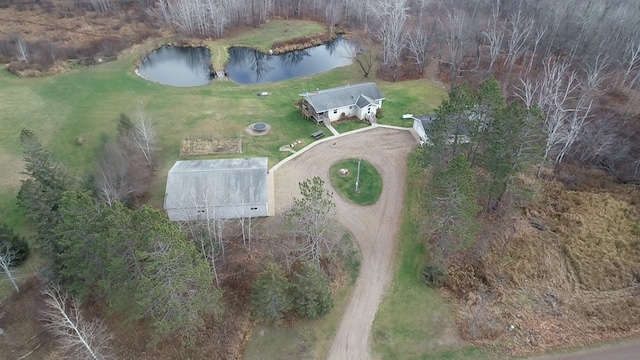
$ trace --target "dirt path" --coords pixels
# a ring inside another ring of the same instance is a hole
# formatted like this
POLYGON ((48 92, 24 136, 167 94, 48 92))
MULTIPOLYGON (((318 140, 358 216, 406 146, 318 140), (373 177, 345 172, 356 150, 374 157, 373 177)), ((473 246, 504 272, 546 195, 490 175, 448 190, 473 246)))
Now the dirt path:
POLYGON ((308 150, 281 166, 274 172, 275 192, 275 209, 278 214, 289 207, 294 196, 299 194, 297 184, 305 179, 318 175, 330 186, 328 170, 335 161, 347 158, 361 158, 373 164, 380 173, 383 180, 383 190, 379 201, 371 206, 359 206, 348 203, 338 195, 334 197, 340 222, 353 234, 361 252, 362 260, 359 276, 329 353, 329 359, 345 359, 354 360, 371 358, 369 343, 370 331, 378 306, 393 274, 392 262, 393 254, 398 237, 404 194, 407 155, 418 145, 410 131, 377 127, 365 131, 336 138, 332 137, 308 150))

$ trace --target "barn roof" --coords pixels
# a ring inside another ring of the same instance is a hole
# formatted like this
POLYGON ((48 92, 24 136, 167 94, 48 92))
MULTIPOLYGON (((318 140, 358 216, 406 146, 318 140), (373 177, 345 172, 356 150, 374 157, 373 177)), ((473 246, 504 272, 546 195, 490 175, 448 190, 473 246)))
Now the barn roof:
POLYGON ((177 161, 168 173, 164 205, 164 209, 175 209, 205 206, 229 206, 268 203, 267 174, 268 158, 246 158, 211 160, 177 161))
POLYGON ((358 104, 359 108, 365 106, 364 101, 372 102, 384 99, 384 96, 376 84, 372 82, 368 82, 321 90, 311 93, 300 94, 313 106, 317 113, 340 107, 358 104))

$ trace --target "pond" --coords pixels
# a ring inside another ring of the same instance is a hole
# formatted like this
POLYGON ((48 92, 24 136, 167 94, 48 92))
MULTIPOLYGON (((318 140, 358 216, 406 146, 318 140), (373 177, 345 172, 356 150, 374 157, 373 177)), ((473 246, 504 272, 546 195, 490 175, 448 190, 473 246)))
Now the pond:
POLYGON ((353 63, 352 56, 354 52, 354 43, 339 37, 322 45, 306 49, 293 51, 277 55, 269 55, 248 47, 231 47, 229 51, 230 59, 226 67, 227 77, 239 83, 246 84, 255 84, 279 81, 315 74, 353 63))
POLYGON ((187 87, 204 85, 209 83, 214 77, 211 73, 211 55, 209 49, 202 47, 181 47, 166 45, 155 50, 146 57, 141 64, 138 69, 139 74, 146 79, 168 85, 179 87, 187 87))

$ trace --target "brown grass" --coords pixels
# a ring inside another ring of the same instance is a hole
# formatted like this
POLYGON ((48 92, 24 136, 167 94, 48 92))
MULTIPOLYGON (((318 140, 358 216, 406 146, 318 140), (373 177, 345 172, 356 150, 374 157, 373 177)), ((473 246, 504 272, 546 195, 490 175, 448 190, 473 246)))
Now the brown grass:
POLYGON ((640 231, 638 205, 632 200, 640 198, 640 191, 631 187, 613 183, 606 178, 592 174, 591 183, 580 191, 569 190, 561 183, 552 180, 543 184, 537 203, 525 207, 521 214, 512 214, 507 218, 488 220, 494 221, 480 237, 478 244, 489 244, 487 249, 481 250, 479 245, 471 250, 480 261, 468 261, 475 257, 469 252, 453 269, 447 285, 450 296, 458 301, 458 321, 463 338, 478 343, 499 343, 509 355, 546 351, 555 348, 579 345, 636 334, 640 328, 640 286, 633 273, 640 273, 640 231), (510 325, 514 325, 514 331, 507 331, 510 325))
POLYGON ((242 141, 240 137, 239 139, 186 139, 182 140, 180 151, 180 155, 181 157, 217 154, 237 154, 242 152, 242 141))

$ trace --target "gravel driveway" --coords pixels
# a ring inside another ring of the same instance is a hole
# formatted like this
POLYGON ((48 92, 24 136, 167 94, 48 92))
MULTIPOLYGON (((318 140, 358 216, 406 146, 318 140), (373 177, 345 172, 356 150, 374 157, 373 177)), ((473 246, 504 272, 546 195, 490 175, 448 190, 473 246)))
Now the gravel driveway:
POLYGON ((362 255, 360 272, 354 289, 333 342, 328 359, 344 359, 354 360, 371 358, 369 342, 371 327, 380 302, 388 286, 393 274, 393 256, 399 233, 405 187, 406 161, 408 154, 417 147, 417 142, 410 131, 394 129, 378 126, 364 131, 336 137, 328 138, 301 153, 273 170, 274 182, 275 210, 278 214, 288 209, 294 196, 299 196, 298 183, 314 176, 320 176, 332 190, 329 179, 329 168, 336 161, 348 158, 362 158, 375 166, 381 175, 383 182, 383 189, 380 198, 376 204, 369 206, 360 206, 349 203, 338 195, 333 195, 340 221, 353 235, 362 255))

